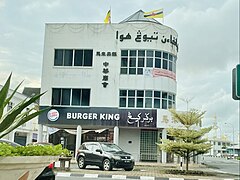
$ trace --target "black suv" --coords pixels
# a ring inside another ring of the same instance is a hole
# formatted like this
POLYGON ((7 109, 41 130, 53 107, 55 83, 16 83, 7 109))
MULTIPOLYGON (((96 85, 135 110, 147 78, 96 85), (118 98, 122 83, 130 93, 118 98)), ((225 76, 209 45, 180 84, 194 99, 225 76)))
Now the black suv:
POLYGON ((112 168, 122 168, 126 171, 130 171, 133 170, 135 162, 134 159, 131 154, 125 152, 118 146, 116 144, 104 142, 84 142, 80 147, 77 154, 77 162, 80 169, 84 169, 87 165, 95 165, 100 167, 100 169, 108 171, 112 170, 112 168))

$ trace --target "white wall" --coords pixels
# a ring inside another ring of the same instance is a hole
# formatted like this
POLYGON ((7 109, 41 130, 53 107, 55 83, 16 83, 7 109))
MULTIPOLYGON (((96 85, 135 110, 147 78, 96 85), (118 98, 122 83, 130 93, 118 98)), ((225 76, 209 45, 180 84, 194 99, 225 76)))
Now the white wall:
POLYGON ((119 132, 119 146, 125 151, 131 153, 136 161, 139 161, 140 149, 140 129, 121 129, 120 127, 119 132), (131 143, 128 142, 131 141, 131 143))
POLYGON ((160 39, 172 35, 177 38, 177 32, 167 26, 150 23, 135 23, 113 24, 108 25, 104 24, 73 24, 69 23, 53 24, 46 24, 43 61, 41 89, 42 92, 47 91, 47 93, 40 99, 40 106, 51 105, 52 88, 91 88, 90 106, 95 107, 118 107, 118 97, 119 89, 142 89, 161 90, 169 92, 176 93, 176 81, 166 77, 159 77, 155 78, 142 75, 137 76, 125 75, 120 75, 121 49, 146 49, 167 51, 176 55, 177 53, 176 48, 169 43, 162 43, 160 39), (54 49, 93 49, 93 67, 54 67, 54 49), (158 32, 159 39, 151 42, 137 42, 134 40, 138 31, 149 36, 154 35, 154 32, 158 32), (103 88, 102 83, 103 71, 103 62, 109 62, 109 79, 107 88, 103 88), (117 52, 117 56, 96 56, 96 52, 117 52), (131 34, 132 38, 127 40, 119 41, 120 35, 126 35, 127 33, 131 34), (104 95, 108 94, 107 99, 104 95))

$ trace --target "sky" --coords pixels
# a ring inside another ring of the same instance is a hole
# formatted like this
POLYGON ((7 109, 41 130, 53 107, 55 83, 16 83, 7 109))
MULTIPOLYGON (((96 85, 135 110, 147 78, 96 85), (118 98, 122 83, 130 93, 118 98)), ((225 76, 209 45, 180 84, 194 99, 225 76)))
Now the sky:
POLYGON ((164 24, 171 27, 177 31, 178 35, 179 48, 177 66, 177 110, 182 111, 193 108, 206 112, 203 121, 204 126, 208 126, 213 125, 215 118, 217 123, 217 130, 211 131, 209 137, 217 134, 218 137, 225 136, 230 140, 233 140, 233 135, 235 141, 239 138, 240 102, 232 99, 231 76, 233 68, 240 64, 239 55, 239 0, 130 0, 123 0, 119 1, 113 0, 93 0, 89 1, 77 0, 0 0, 0 84, 4 84, 11 71, 13 74, 11 87, 13 88, 24 79, 22 87, 40 87, 41 81, 45 23, 50 23, 54 22, 65 23, 73 22, 80 23, 102 23, 106 15, 107 11, 111 8, 112 23, 118 23, 141 9, 145 12, 163 8, 165 17, 158 21, 164 24))

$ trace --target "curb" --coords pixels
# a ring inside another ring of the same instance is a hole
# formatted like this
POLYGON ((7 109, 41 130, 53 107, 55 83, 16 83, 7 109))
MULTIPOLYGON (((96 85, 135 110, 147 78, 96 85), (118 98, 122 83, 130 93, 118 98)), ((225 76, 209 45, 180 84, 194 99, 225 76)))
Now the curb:
MULTIPOLYGON (((117 179, 131 179, 148 180, 190 180, 187 178, 167 178, 161 177, 143 176, 135 176, 117 175, 110 175, 92 174, 83 174, 75 173, 61 172, 57 172, 56 175, 56 177, 76 177, 93 178, 102 178, 117 179)), ((225 179, 220 179, 223 180, 234 180, 236 179, 223 178, 225 179)), ((193 180, 203 180, 202 178, 200 179, 190 179, 193 180)), ((204 178, 204 180, 212 180, 214 179, 209 179, 204 178)))

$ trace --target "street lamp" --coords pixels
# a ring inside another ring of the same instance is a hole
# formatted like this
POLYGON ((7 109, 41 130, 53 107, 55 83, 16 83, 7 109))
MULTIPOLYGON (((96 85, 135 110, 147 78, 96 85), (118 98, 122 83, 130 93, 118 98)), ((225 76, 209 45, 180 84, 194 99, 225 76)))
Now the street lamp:
POLYGON ((192 101, 194 97, 190 98, 191 99, 187 98, 183 99, 185 98, 178 98, 181 100, 185 102, 187 106, 187 113, 188 111, 188 106, 190 102, 191 101, 192 101))

